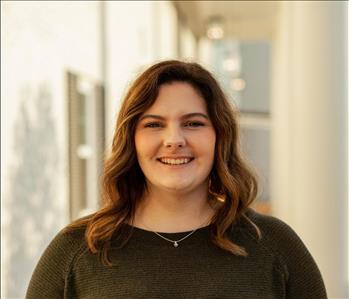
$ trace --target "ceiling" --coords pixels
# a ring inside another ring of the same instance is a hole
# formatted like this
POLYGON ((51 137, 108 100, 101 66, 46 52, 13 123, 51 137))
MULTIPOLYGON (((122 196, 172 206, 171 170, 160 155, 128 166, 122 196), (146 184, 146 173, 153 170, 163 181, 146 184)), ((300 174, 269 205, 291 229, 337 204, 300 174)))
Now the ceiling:
POLYGON ((201 37, 206 35, 206 24, 211 17, 221 16, 224 20, 225 37, 233 37, 243 39, 267 39, 272 38, 275 26, 275 22, 279 7, 279 1, 173 1, 178 11, 180 20, 186 24, 192 30, 196 37, 201 37))

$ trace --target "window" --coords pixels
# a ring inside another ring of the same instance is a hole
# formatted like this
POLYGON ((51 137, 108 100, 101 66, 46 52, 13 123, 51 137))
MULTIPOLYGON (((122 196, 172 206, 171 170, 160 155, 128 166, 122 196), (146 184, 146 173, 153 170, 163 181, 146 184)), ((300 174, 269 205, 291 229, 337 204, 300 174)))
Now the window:
POLYGON ((99 200, 99 188, 100 176, 102 169, 105 138, 105 130, 104 121, 105 117, 104 106, 104 90, 102 85, 68 71, 67 73, 68 124, 69 154, 69 184, 70 216, 72 220, 83 216, 96 210, 99 200))

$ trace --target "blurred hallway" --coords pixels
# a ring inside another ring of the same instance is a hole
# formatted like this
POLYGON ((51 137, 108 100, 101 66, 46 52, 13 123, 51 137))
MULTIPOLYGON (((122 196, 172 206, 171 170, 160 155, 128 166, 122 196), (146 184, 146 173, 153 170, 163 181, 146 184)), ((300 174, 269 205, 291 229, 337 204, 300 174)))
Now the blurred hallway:
POLYGON ((35 1, 2 1, 1 104, 2 161, 1 165, 2 229, 2 283, 1 298, 23 298, 33 268, 42 252, 54 235, 71 220, 95 210, 98 205, 98 182, 103 162, 104 151, 108 151, 120 102, 128 85, 138 72, 154 62, 165 59, 180 59, 199 62, 212 71, 224 87, 232 102, 240 110, 241 144, 246 156, 256 168, 262 188, 255 206, 257 210, 278 217, 290 225, 302 239, 314 257, 324 278, 329 298, 349 298, 348 183, 348 3, 344 1, 175 1, 73 1, 67 2, 35 1))

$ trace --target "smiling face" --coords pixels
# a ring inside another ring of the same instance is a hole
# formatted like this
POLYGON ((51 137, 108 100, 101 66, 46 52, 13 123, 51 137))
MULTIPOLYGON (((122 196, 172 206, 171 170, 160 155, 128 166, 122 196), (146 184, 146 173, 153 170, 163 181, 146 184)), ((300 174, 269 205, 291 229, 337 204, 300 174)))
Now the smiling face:
POLYGON ((208 115, 205 101, 200 95, 190 84, 183 82, 174 82, 160 86, 158 97, 157 97, 153 105, 140 116, 135 133, 135 145, 139 164, 146 178, 147 184, 151 189, 158 188, 169 191, 189 192, 201 188, 207 188, 207 179, 213 165, 215 148, 216 134, 208 115))

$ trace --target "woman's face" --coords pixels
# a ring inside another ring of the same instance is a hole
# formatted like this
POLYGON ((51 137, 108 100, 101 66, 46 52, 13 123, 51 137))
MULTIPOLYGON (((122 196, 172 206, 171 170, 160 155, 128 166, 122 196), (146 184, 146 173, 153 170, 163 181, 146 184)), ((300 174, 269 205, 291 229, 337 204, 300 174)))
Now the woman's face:
POLYGON ((216 136, 215 131, 208 115, 205 101, 200 95, 190 84, 183 82, 173 82, 173 83, 161 85, 156 101, 139 119, 135 133, 135 143, 138 161, 147 181, 148 186, 171 191, 189 192, 201 188, 207 188, 207 178, 213 166, 216 136))

